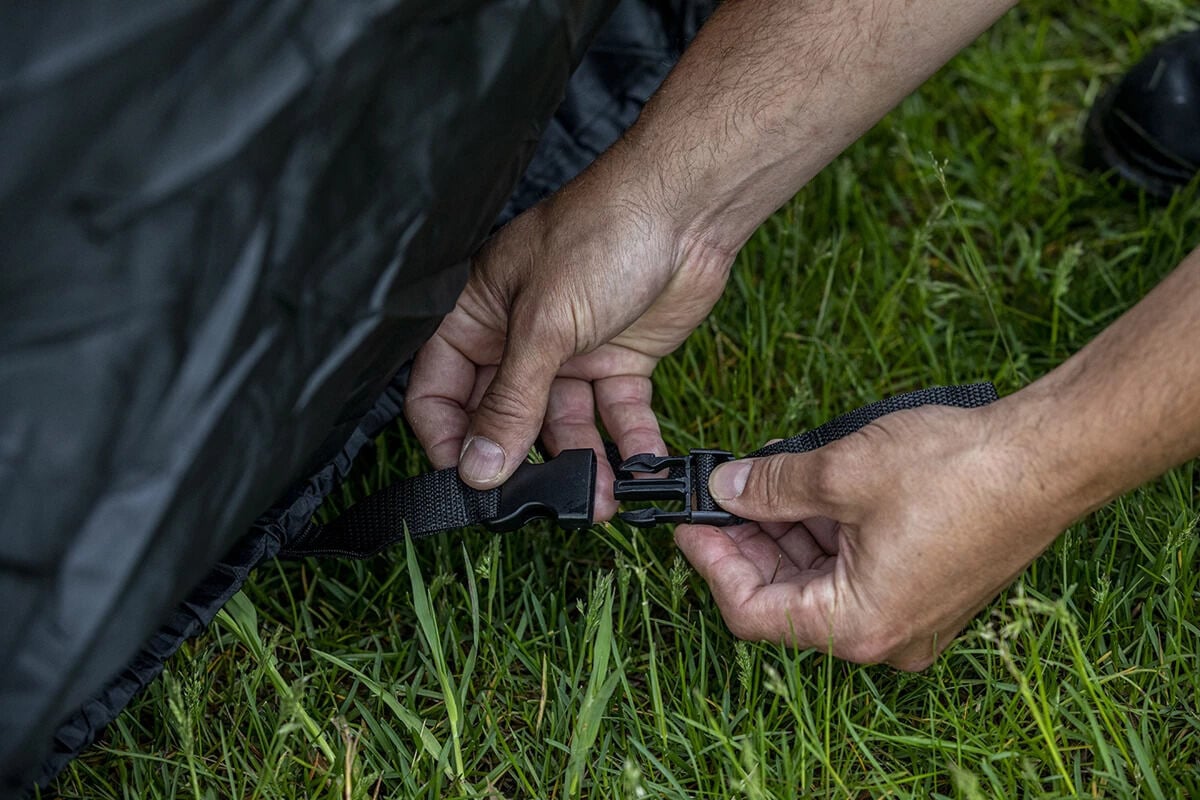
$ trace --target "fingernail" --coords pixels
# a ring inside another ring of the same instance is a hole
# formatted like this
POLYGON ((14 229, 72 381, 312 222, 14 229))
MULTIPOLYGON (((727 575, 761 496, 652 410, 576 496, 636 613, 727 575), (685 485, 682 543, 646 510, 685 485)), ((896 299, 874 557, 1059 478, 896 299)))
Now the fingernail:
POLYGON ((495 479, 503 469, 505 461, 505 455, 503 449, 493 441, 481 436, 473 436, 466 445, 460 457, 459 470, 460 474, 465 479, 481 483, 489 482, 495 479))
POLYGON ((709 478, 709 490, 714 499, 718 501, 735 499, 740 496, 746 485, 752 465, 750 461, 735 461, 717 467, 709 478))

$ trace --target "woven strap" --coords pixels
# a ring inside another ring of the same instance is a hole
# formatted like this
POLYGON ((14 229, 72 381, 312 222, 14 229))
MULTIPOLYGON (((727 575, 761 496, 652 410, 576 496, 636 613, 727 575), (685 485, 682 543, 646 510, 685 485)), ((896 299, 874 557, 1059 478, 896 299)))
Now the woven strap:
MULTIPOLYGON (((330 556, 365 558, 403 540, 406 530, 414 539, 475 524, 491 524, 501 514, 501 488, 481 491, 469 487, 459 479, 456 467, 406 478, 360 501, 326 526, 311 520, 297 539, 284 548, 283 557, 330 556)), ((744 457, 761 457, 784 453, 799 453, 814 450, 849 434, 890 413, 932 404, 972 409, 997 400, 996 390, 989 382, 969 385, 927 388, 891 397, 868 405, 830 421, 814 429, 754 451, 744 457)), ((694 485, 703 487, 698 500, 698 511, 720 510, 707 493, 708 476, 719 462, 700 451, 694 462, 694 485)), ((552 496, 563 477, 550 470, 534 476, 537 491, 552 496)), ((620 468, 621 458, 611 442, 605 448, 618 480, 632 477, 620 468)), ((580 527, 591 523, 590 492, 585 491, 590 504, 585 513, 579 513, 570 527, 580 527)), ((672 467, 671 477, 678 478, 683 470, 672 467)), ((590 479, 594 482, 594 461, 590 479)))
POLYGON ((414 538, 422 538, 436 533, 490 521, 497 516, 500 489, 476 490, 462 482, 455 467, 406 478, 371 495, 349 508, 327 526, 310 521, 299 537, 282 552, 284 557, 333 556, 365 558, 403 540, 406 531, 414 538))
POLYGON ((965 385, 932 387, 918 390, 883 399, 845 414, 801 434, 769 445, 744 456, 750 458, 769 456, 784 453, 800 453, 814 450, 857 431, 887 414, 928 405, 952 406, 962 408, 977 408, 991 403, 999 399, 994 387, 990 382, 965 385))

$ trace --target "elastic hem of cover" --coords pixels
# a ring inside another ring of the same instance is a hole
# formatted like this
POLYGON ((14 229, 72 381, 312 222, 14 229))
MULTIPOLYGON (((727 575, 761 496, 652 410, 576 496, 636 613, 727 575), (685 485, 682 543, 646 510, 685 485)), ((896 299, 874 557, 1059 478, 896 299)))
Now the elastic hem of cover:
POLYGON ((278 555, 284 545, 312 516, 334 487, 345 478, 359 452, 401 414, 409 369, 402 368, 335 457, 288 496, 284 502, 262 515, 250 530, 168 616, 165 622, 146 642, 130 663, 108 684, 70 716, 56 729, 52 753, 44 760, 32 786, 47 792, 52 781, 71 761, 94 742, 106 726, 145 688, 161 674, 165 663, 185 641, 202 633, 229 599, 239 592, 255 567, 278 555))

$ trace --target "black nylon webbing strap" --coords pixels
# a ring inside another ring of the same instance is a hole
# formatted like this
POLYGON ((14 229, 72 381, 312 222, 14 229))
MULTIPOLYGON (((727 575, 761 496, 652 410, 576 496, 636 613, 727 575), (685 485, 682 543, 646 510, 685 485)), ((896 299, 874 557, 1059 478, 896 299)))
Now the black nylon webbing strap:
POLYGON ((407 478, 391 485, 349 508, 330 524, 322 526, 312 520, 297 539, 282 554, 289 557, 321 556, 368 557, 403 539, 406 531, 414 538, 421 538, 439 532, 489 521, 497 516, 501 489, 481 491, 473 489, 462 482, 455 467, 407 478))
MULTIPOLYGON (((652 507, 620 512, 620 517, 634 526, 647 527, 665 524, 690 523, 724 526, 737 524, 743 521, 721 508, 709 493, 708 482, 713 470, 720 464, 733 459, 732 454, 726 451, 694 450, 685 456, 658 456, 642 454, 627 459, 615 468, 617 480, 613 492, 618 501, 667 500, 682 501, 682 509, 674 510, 652 507), (666 478, 650 476, 665 469, 669 471, 666 478), (643 478, 635 478, 633 473, 641 473, 643 478)), ((967 385, 925 388, 881 400, 834 419, 816 428, 749 453, 743 458, 752 458, 812 451, 855 432, 889 413, 930 405, 972 408, 987 405, 999 398, 990 382, 967 385)))
POLYGON ((545 463, 523 463, 504 485, 490 490, 475 490, 461 481, 455 467, 407 478, 361 500, 326 526, 311 520, 297 538, 281 551, 283 557, 330 556, 365 558, 403 540, 406 532, 416 538, 480 523, 496 531, 512 530, 538 518, 551 518, 562 528, 583 528, 592 526, 597 455, 591 450, 567 450, 545 463))
POLYGON ((784 453, 800 453, 814 450, 857 431, 887 414, 928 405, 952 406, 962 408, 974 408, 990 404, 999 398, 992 383, 978 383, 965 385, 932 387, 913 391, 883 399, 840 416, 804 433, 772 444, 748 454, 744 458, 762 457, 784 453))
MULTIPOLYGON (((398 482, 360 501, 327 526, 310 521, 298 538, 282 551, 284 557, 322 556, 367 557, 403 540, 406 532, 414 538, 481 523, 495 530, 510 530, 536 518, 552 517, 564 529, 591 526, 596 467, 595 454, 590 450, 565 451, 545 464, 525 464, 500 488, 483 491, 473 489, 462 482, 454 468, 418 475, 398 482)), ((667 512, 652 508, 622 513, 623 519, 639 526, 689 521, 728 525, 740 521, 723 511, 708 492, 708 479, 717 465, 733 458, 725 451, 695 450, 683 457, 636 456, 621 463, 616 448, 609 444, 606 449, 618 481, 613 491, 618 500, 671 499, 684 500, 684 511, 667 512), (631 472, 653 473, 668 469, 667 479, 634 479, 631 472)), ((854 432, 887 414, 930 404, 971 408, 985 405, 998 399, 994 388, 989 382, 971 385, 929 388, 902 394, 867 405, 806 432, 749 453, 746 458, 811 451, 854 432)))

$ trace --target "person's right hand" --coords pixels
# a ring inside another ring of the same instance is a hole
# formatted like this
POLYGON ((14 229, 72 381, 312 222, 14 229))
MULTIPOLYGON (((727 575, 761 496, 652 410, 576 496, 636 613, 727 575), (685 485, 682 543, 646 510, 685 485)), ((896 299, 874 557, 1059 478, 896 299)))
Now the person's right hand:
POLYGON ((890 414, 855 433, 812 452, 742 460, 719 466, 710 479, 710 491, 724 509, 753 522, 727 528, 681 524, 675 534, 679 546, 707 583, 731 631, 740 638, 781 642, 824 651, 860 663, 884 662, 908 671, 927 667, 977 611, 1004 589, 1071 520, 1087 509, 1075 504, 1062 476, 1038 463, 1026 419, 1010 414, 1016 395, 987 407, 969 410, 933 406, 890 414))
POLYGON ((522 463, 539 434, 552 455, 570 448, 593 448, 599 455, 595 517, 605 520, 615 512, 611 473, 596 422, 597 414, 625 457, 642 452, 666 453, 652 409, 650 375, 658 360, 675 349, 709 313, 726 283, 734 252, 686 238, 667 206, 636 178, 650 173, 630 161, 629 149, 618 146, 562 191, 513 220, 486 244, 474 261, 470 279, 457 304, 415 359, 404 413, 437 469, 458 464, 462 480, 479 489, 499 485, 522 463))

